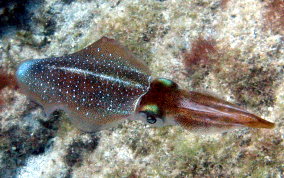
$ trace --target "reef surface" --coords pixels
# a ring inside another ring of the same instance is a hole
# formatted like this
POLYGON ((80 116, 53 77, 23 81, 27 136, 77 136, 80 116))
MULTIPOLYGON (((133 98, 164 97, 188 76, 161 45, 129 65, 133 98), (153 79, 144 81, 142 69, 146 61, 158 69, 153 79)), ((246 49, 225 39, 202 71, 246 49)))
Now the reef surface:
POLYGON ((46 118, 41 107, 30 101, 14 87, 12 77, 8 82, 0 77, 1 101, 4 105, 0 111, 0 177, 14 176, 19 177, 143 177, 147 176, 162 177, 201 177, 205 176, 224 177, 280 177, 284 176, 284 24, 284 2, 280 0, 265 1, 245 0, 195 0, 189 1, 153 0, 149 1, 127 0, 98 1, 84 0, 77 1, 69 0, 56 1, 56 0, 30 2, 13 0, 8 3, 0 3, 0 24, 8 24, 0 27, 0 67, 12 76, 20 62, 27 59, 51 57, 72 53, 81 49, 104 36, 116 39, 129 48, 137 57, 146 62, 155 77, 162 77, 172 79, 187 89, 208 92, 235 103, 260 116, 277 124, 274 129, 241 129, 220 134, 206 135, 191 132, 179 127, 152 128, 140 122, 124 122, 119 127, 90 134, 81 132, 70 123, 67 116, 61 112, 54 113, 52 118, 46 118))

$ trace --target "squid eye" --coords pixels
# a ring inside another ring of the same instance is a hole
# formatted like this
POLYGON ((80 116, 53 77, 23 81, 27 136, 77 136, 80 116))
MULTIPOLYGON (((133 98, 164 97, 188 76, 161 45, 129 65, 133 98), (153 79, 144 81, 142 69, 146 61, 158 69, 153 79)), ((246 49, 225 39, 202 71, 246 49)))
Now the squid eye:
POLYGON ((153 116, 147 116, 147 122, 150 124, 155 124, 157 121, 157 119, 153 116))
POLYGON ((145 111, 141 111, 140 114, 145 120, 147 123, 151 124, 155 124, 157 121, 156 115, 151 112, 145 111))

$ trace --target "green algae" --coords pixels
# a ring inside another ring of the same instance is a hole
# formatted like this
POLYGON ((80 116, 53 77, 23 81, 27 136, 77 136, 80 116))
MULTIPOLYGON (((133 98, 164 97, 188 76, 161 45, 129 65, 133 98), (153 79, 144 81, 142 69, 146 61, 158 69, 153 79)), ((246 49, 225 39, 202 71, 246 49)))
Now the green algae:
POLYGON ((167 29, 164 29, 163 24, 166 22, 161 13, 165 6, 158 2, 151 4, 146 3, 142 4, 132 3, 134 4, 128 4, 125 8, 125 14, 119 16, 113 16, 113 14, 108 14, 100 19, 100 21, 96 24, 104 24, 94 32, 89 32, 80 43, 76 49, 81 49, 91 43, 97 40, 97 37, 93 37, 95 33, 100 34, 100 36, 106 36, 117 40, 129 48, 129 50, 148 63, 152 59, 150 49, 150 44, 151 40, 165 34, 167 29))
POLYGON ((67 136, 69 132, 75 129, 76 129, 72 123, 70 122, 70 118, 64 113, 63 112, 60 118, 60 125, 58 129, 58 132, 57 136, 63 139, 67 136))

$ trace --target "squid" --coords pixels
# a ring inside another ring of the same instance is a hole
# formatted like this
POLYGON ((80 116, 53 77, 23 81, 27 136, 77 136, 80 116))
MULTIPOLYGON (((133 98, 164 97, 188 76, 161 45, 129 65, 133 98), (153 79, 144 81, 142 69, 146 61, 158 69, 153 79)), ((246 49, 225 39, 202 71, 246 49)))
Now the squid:
POLYGON ((148 68, 144 63, 133 56, 130 51, 114 40, 104 37, 89 46, 75 53, 59 57, 27 60, 21 63, 16 72, 16 77, 21 92, 28 96, 32 100, 43 106, 45 112, 48 117, 51 114, 56 110, 62 110, 67 113, 72 123, 81 130, 87 132, 95 132, 113 127, 126 119, 133 120, 141 120, 146 123, 156 127, 160 127, 172 125, 179 125, 191 131, 200 131, 209 132, 217 130, 223 131, 241 127, 262 128, 273 128, 274 124, 246 111, 238 106, 216 97, 198 92, 181 89, 178 84, 171 80, 163 78, 153 78, 148 68))

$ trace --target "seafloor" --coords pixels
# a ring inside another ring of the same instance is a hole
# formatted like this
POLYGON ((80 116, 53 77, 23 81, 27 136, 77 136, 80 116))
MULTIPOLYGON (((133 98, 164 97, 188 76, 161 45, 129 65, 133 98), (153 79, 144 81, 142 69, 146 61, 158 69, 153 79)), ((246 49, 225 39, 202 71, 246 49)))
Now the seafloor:
POLYGON ((13 0, 0 3, 0 64, 12 77, 19 62, 28 59, 63 55, 74 52, 105 36, 116 39, 126 46, 139 58, 145 61, 152 71, 152 75, 172 79, 188 90, 206 91, 233 102, 266 119, 277 124, 273 130, 261 129, 241 129, 222 134, 206 135, 199 133, 192 133, 180 127, 152 128, 139 122, 126 122, 115 128, 91 134, 81 132, 72 125, 63 113, 55 113, 52 118, 46 118, 41 107, 30 101, 13 87, 1 87, 1 100, 5 102, 0 115, 0 177, 175 177, 284 177, 284 22, 284 0, 278 0, 168 0, 112 0, 106 1, 78 0, 43 0, 37 1, 13 0))

